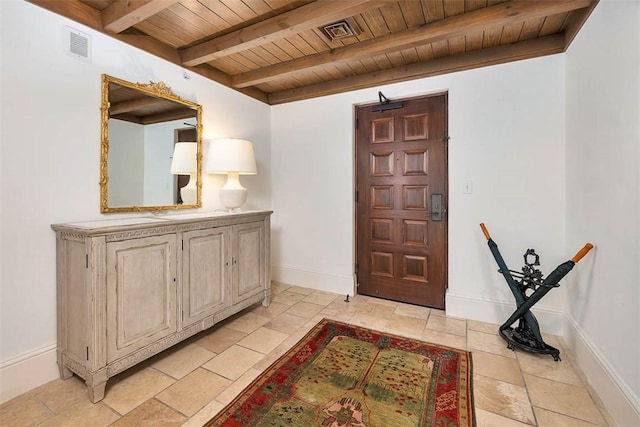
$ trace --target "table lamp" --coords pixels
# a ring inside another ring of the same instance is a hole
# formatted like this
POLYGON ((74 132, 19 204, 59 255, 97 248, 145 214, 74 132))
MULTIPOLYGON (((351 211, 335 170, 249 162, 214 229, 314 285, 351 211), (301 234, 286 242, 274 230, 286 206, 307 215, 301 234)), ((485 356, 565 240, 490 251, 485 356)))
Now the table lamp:
POLYGON ((205 168, 208 173, 215 174, 227 174, 227 179, 225 184, 220 190, 220 200, 223 206, 231 212, 239 210, 246 200, 248 191, 241 184, 239 180, 239 175, 253 175, 257 173, 253 147, 251 142, 246 140, 231 138, 223 138, 221 139, 213 139, 210 144, 205 168))

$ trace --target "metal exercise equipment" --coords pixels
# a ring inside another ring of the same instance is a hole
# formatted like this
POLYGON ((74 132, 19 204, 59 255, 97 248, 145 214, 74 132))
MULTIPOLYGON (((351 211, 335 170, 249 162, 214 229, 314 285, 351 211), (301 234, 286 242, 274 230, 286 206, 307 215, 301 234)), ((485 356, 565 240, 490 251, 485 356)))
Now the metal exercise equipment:
POLYGON ((524 265, 521 272, 508 269, 505 262, 500 253, 497 245, 492 239, 485 225, 481 222, 480 226, 488 242, 489 247, 499 267, 498 271, 503 275, 516 300, 517 308, 509 318, 499 329, 499 333, 507 343, 507 347, 512 350, 516 347, 533 353, 550 354, 556 362, 560 360, 559 350, 545 343, 542 338, 537 320, 530 310, 537 302, 553 288, 559 286, 559 282, 594 246, 588 243, 571 259, 559 265, 545 278, 535 266, 540 265, 539 258, 534 249, 528 249, 524 255, 524 265), (518 324, 515 328, 511 326, 518 320, 518 324))

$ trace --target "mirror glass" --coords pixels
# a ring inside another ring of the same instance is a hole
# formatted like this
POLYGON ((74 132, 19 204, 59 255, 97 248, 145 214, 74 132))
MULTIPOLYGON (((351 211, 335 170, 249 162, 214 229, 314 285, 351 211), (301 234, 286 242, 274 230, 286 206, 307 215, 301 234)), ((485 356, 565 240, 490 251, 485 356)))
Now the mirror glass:
POLYGON ((102 75, 102 130, 101 153, 101 213, 152 211, 201 207, 202 131, 202 107, 198 104, 182 99, 176 95, 163 82, 132 83, 106 75, 102 75), (192 144, 179 144, 187 150, 176 149, 178 143, 190 142, 192 144))

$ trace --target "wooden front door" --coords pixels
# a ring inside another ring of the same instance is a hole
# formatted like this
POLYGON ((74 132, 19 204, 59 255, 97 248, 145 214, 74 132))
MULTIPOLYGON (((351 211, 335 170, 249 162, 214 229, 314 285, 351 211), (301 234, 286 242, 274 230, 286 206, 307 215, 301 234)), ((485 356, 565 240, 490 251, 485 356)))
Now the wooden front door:
POLYGON ((374 112, 371 105, 356 108, 356 167, 357 233, 356 240, 358 293, 388 299, 443 309, 446 286, 447 183, 447 96, 443 94, 402 101, 402 108, 374 112))

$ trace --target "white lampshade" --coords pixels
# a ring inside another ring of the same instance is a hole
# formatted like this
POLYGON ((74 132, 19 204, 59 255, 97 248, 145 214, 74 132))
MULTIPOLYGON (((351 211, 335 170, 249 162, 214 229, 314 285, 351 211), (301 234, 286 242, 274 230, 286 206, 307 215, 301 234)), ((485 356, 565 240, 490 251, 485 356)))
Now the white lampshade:
POLYGON ((174 151, 170 169, 170 173, 176 175, 190 175, 187 185, 181 188, 180 192, 183 204, 188 205, 195 205, 197 202, 197 188, 196 184, 197 176, 197 142, 179 142, 174 145, 174 151))
POLYGON ((187 175, 197 172, 197 142, 179 142, 175 144, 170 171, 171 174, 187 175))
POLYGON ((246 140, 229 138, 224 139, 215 139, 211 141, 207 158, 205 169, 208 173, 217 174, 227 174, 227 180, 224 187, 221 188, 219 193, 221 203, 230 211, 238 211, 247 199, 247 189, 242 186, 239 180, 239 175, 252 175, 257 173, 256 165, 252 143, 246 140))
POLYGON ((228 138, 222 139, 215 139, 211 141, 207 158, 205 169, 208 173, 217 174, 225 174, 229 172, 236 172, 241 175, 251 175, 257 173, 253 147, 251 142, 247 140, 228 138))

